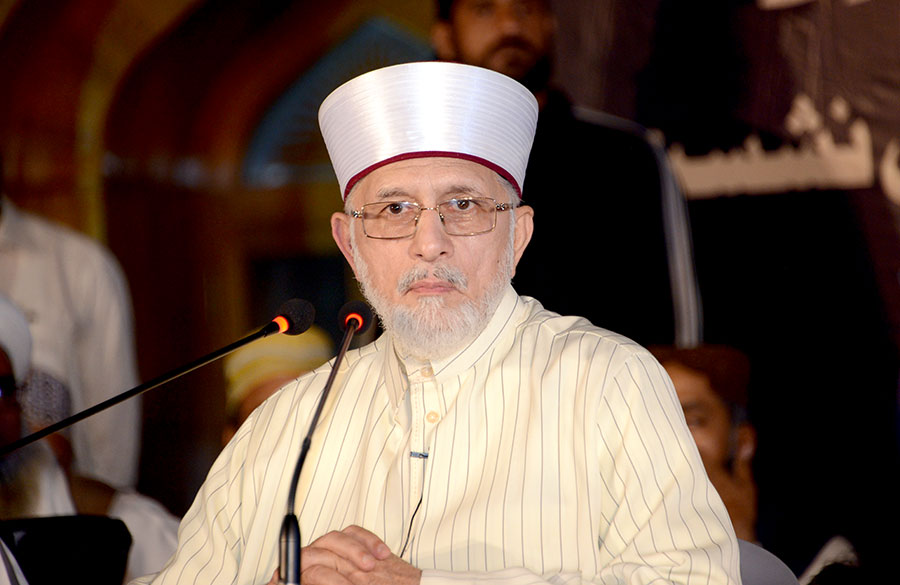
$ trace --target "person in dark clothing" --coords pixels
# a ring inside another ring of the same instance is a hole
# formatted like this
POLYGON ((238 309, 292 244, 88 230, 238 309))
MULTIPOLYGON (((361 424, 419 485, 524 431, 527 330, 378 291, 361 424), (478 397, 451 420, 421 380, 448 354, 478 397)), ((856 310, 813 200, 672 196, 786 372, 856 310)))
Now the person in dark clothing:
POLYGON ((621 333, 643 344, 665 343, 691 346, 700 341, 700 304, 696 289, 684 203, 668 167, 664 152, 650 141, 641 126, 604 113, 579 110, 550 82, 555 20, 546 0, 439 0, 438 19, 432 28, 432 41, 437 58, 490 68, 519 80, 535 94, 541 109, 523 191, 523 200, 533 207, 539 230, 516 271, 514 283, 519 293, 542 299, 548 308, 561 313, 584 315, 595 324, 621 333), (587 256, 597 264, 599 277, 584 272, 587 256))

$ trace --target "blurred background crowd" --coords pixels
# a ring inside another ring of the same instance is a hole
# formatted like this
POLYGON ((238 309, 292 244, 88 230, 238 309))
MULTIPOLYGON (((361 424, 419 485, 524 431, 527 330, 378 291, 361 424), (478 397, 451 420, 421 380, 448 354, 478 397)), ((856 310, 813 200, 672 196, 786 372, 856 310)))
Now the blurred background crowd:
POLYGON ((316 306, 318 327, 296 347, 258 347, 222 366, 202 369, 71 429, 52 446, 77 498, 84 480, 110 487, 104 508, 117 493, 142 494, 164 526, 184 513, 231 429, 261 398, 256 385, 271 373, 287 380, 329 358, 339 334, 335 317, 343 302, 360 294, 333 241, 327 218, 342 205, 315 114, 328 92, 364 71, 395 63, 441 58, 489 66, 517 77, 537 94, 542 111, 523 198, 535 208, 536 236, 512 284, 557 312, 576 313, 651 347, 675 381, 692 432, 724 416, 713 455, 700 451, 743 539, 760 542, 801 575, 828 544, 872 567, 888 566, 897 538, 889 533, 898 511, 898 377, 900 330, 900 6, 895 0, 721 0, 688 4, 671 0, 333 0, 0 0, 0 292, 29 323, 28 366, 14 367, 25 341, 4 338, 9 365, 2 400, 13 385, 26 429, 38 428, 222 346, 264 324, 288 297, 306 298, 316 306), (713 401, 712 411, 690 410, 679 381, 713 401), (502 49, 514 57, 491 61, 502 49))

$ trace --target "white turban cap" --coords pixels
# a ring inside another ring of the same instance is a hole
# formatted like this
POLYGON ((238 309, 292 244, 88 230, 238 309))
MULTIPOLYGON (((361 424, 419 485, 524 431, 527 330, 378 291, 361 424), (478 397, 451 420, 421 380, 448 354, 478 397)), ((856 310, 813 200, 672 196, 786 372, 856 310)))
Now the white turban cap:
POLYGON ((363 74, 341 85, 324 100, 319 110, 319 123, 344 199, 357 181, 376 168, 404 159, 426 157, 451 157, 471 160, 492 169, 511 183, 520 195, 538 117, 538 104, 532 93, 518 82, 502 74, 484 68, 448 62, 420 62, 390 66, 363 74))

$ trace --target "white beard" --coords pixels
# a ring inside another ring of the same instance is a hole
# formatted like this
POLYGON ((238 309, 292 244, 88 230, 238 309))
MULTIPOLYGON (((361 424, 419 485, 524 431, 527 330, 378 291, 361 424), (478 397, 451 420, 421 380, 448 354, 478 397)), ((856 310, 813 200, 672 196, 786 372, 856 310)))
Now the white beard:
MULTIPOLYGON (((514 262, 513 232, 511 228, 509 242, 501 264, 495 276, 480 299, 467 300, 455 308, 445 306, 444 298, 440 296, 421 297, 416 307, 412 308, 390 303, 385 296, 372 285, 368 266, 359 253, 355 240, 355 232, 351 230, 351 244, 359 283, 364 295, 379 317, 385 330, 392 335, 399 354, 424 361, 442 359, 450 356, 472 341, 485 327, 496 309, 511 279, 514 262)), ((458 291, 466 291, 468 284, 465 275, 458 269, 445 263, 411 269, 400 278, 397 284, 397 290, 402 296, 414 282, 431 276, 452 284, 458 291)))

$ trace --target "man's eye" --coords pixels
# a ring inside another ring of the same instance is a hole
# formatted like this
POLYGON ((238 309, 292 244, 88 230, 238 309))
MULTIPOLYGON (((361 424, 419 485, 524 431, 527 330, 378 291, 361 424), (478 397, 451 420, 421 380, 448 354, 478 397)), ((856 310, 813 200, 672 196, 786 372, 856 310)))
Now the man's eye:
POLYGON ((701 415, 694 415, 686 414, 686 421, 688 428, 700 428, 706 426, 706 418, 701 415))
POLYGON ((447 208, 449 212, 465 212, 474 213, 484 209, 484 205, 481 201, 474 199, 453 199, 447 202, 447 208))
POLYGON ((393 218, 408 215, 412 212, 413 206, 406 202, 387 202, 382 205, 376 207, 374 211, 374 216, 376 217, 389 218, 387 217, 393 218))

